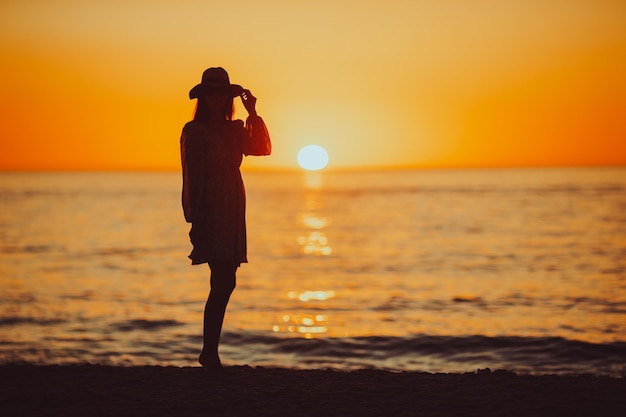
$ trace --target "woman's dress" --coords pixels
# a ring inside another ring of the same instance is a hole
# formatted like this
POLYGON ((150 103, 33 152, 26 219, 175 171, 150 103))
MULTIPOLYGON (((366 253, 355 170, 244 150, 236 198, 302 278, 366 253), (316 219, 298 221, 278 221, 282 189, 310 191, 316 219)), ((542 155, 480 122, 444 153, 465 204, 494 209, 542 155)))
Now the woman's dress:
POLYGON ((247 119, 245 126, 242 120, 228 121, 218 128, 211 128, 198 121, 191 121, 184 126, 180 140, 183 181, 182 204, 186 221, 193 225, 189 234, 193 249, 189 257, 194 265, 216 260, 225 260, 237 263, 247 262, 245 211, 245 191, 240 171, 240 166, 244 155, 269 155, 271 151, 271 142, 264 121, 258 116, 252 116, 247 119))

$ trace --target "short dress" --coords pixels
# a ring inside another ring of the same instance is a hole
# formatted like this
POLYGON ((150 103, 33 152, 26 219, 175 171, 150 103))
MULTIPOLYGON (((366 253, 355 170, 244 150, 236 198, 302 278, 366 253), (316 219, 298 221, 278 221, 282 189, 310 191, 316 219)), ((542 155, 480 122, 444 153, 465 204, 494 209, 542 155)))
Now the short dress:
POLYGON ((192 225, 189 234, 193 249, 189 257, 194 265, 216 260, 231 261, 238 265, 247 261, 247 247, 245 213, 245 190, 240 171, 240 166, 244 155, 269 155, 271 151, 271 143, 268 131, 262 118, 258 116, 249 116, 245 125, 242 120, 228 121, 216 128, 211 128, 199 121, 188 122, 183 129, 180 142, 183 183, 182 190, 182 203, 185 219, 192 225))

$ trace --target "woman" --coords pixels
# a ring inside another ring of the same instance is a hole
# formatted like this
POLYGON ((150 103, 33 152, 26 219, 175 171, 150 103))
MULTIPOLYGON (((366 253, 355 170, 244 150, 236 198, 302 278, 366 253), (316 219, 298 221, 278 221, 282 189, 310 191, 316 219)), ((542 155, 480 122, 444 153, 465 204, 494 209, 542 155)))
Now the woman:
POLYGON ((209 371, 221 371, 222 367, 218 353, 218 346, 225 310, 231 294, 236 285, 236 271, 242 262, 247 262, 246 251, 245 194, 240 169, 243 155, 270 155, 271 143, 264 121, 255 113, 256 98, 247 90, 238 85, 230 83, 227 73, 222 67, 208 69, 203 73, 202 81, 189 92, 190 99, 198 99, 194 119, 184 126, 180 141, 183 178, 182 203, 186 221, 191 223, 191 230, 189 234, 193 249, 189 257, 193 264, 209 263, 210 271, 210 290, 204 313, 204 343, 198 362, 209 371), (240 96, 249 115, 245 124, 240 120, 233 120, 233 98, 240 96))

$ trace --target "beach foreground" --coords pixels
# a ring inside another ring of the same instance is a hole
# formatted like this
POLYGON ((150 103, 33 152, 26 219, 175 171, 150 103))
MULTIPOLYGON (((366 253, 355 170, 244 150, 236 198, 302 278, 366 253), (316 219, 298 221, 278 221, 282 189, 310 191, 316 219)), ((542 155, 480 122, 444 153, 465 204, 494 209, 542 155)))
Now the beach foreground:
POLYGON ((162 416, 439 416, 616 416, 626 413, 626 379, 586 376, 539 376, 517 375, 511 372, 482 370, 465 374, 395 373, 379 370, 365 370, 346 372, 330 370, 297 370, 240 366, 228 367, 222 376, 214 376, 197 367, 119 367, 92 365, 57 366, 6 365, 0 367, 0 413, 4 416, 67 416, 71 415, 162 416))

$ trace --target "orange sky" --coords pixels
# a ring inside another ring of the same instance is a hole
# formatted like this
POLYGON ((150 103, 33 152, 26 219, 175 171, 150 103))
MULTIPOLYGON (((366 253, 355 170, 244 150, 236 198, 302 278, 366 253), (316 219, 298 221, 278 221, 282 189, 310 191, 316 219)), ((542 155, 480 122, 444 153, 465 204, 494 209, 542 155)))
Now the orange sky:
MULTIPOLYGON (((322 145, 330 152, 330 167, 421 166, 626 165, 626 3, 622 0, 435 0, 341 1, 248 0, 232 2, 205 0, 3 0, 0 4, 1 169, 179 169, 178 141, 182 125, 192 116, 193 104, 186 95, 206 67, 221 65, 229 71, 232 81, 251 89, 258 98, 258 110, 267 122, 274 144, 274 155, 266 158, 248 158, 244 167, 295 167, 297 150, 310 143, 322 145)), ((246 117, 242 105, 238 116, 246 117)))

